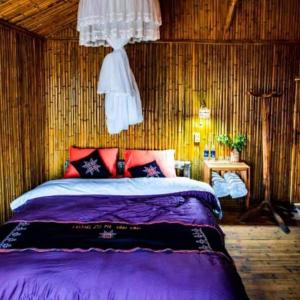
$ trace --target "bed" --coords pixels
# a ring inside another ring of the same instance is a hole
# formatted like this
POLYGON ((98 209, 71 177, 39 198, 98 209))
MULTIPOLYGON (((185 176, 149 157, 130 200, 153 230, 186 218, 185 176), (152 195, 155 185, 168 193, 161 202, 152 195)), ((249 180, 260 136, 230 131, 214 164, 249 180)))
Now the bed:
POLYGON ((14 212, 13 217, 0 228, 0 262, 2 271, 0 275, 0 299, 5 300, 23 299, 92 300, 174 300, 239 300, 248 299, 243 285, 234 265, 224 246, 224 235, 216 220, 222 213, 220 205, 209 185, 186 178, 123 178, 119 179, 65 179, 49 181, 17 198, 11 205, 14 212))

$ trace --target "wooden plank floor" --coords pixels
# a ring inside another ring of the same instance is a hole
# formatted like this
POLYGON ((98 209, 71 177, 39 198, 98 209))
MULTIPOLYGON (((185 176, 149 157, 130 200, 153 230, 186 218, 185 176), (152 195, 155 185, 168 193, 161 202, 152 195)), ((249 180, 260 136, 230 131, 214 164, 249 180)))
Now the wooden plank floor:
POLYGON ((300 300, 300 227, 296 226, 290 227, 291 233, 287 235, 282 232, 275 226, 260 225, 256 226, 238 225, 221 225, 226 235, 226 239, 227 249, 233 258, 251 300, 300 300))

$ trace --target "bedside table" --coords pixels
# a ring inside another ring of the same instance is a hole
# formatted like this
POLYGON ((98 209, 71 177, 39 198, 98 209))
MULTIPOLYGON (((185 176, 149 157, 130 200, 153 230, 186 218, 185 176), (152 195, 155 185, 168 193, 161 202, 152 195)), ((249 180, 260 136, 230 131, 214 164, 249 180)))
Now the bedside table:
POLYGON ((204 161, 204 182, 211 184, 211 175, 212 171, 220 172, 222 176, 225 172, 234 172, 239 174, 241 178, 244 182, 248 191, 248 193, 246 197, 246 207, 248 210, 250 203, 250 196, 251 198, 250 189, 251 185, 250 184, 250 166, 248 165, 244 162, 237 162, 217 161, 204 161))

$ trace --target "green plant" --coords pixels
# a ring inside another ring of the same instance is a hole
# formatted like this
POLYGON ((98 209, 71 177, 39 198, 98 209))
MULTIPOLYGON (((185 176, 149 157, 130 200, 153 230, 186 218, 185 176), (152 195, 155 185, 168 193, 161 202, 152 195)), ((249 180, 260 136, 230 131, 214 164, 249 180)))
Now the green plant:
POLYGON ((232 141, 230 137, 228 135, 222 134, 223 135, 218 135, 216 138, 218 143, 222 144, 223 145, 227 146, 231 148, 232 141))
POLYGON ((228 147, 232 150, 235 149, 239 152, 241 152, 246 145, 247 141, 247 139, 246 135, 242 134, 240 134, 236 135, 233 139, 229 136, 224 134, 217 136, 217 142, 228 147))

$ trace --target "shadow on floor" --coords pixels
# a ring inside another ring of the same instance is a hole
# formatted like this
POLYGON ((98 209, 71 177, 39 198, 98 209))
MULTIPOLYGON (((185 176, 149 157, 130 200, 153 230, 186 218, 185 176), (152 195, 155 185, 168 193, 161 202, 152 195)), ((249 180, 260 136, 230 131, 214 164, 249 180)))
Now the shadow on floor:
MULTIPOLYGON (((223 219, 220 222, 220 224, 229 225, 274 225, 275 223, 269 216, 267 212, 261 215, 259 218, 247 221, 246 223, 241 223, 239 220, 245 211, 244 203, 243 199, 236 200, 229 198, 222 198, 220 200, 224 215, 223 219)), ((300 207, 298 206, 282 203, 274 203, 277 211, 282 217, 288 226, 300 226, 300 207)))

